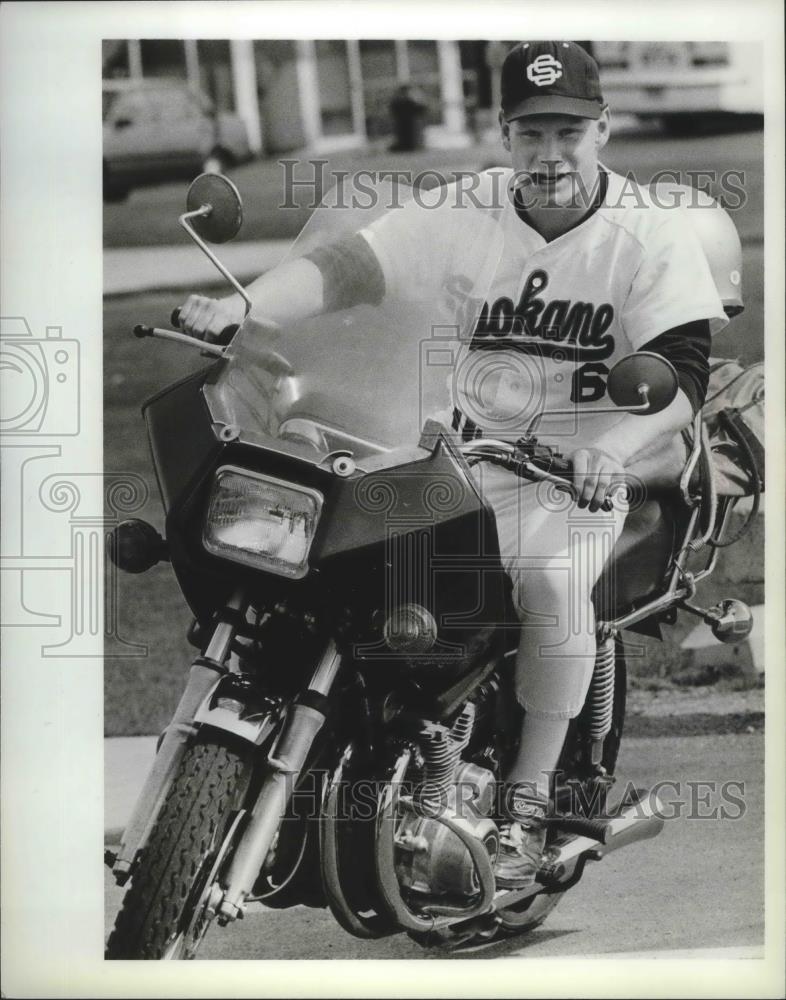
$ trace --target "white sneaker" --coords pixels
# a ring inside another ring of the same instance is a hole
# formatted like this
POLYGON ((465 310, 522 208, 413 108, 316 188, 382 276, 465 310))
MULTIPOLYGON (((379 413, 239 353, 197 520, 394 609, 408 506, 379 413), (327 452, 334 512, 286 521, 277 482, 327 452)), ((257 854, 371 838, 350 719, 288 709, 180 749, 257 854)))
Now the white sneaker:
POLYGON ((499 887, 517 889, 532 884, 542 861, 546 837, 546 827, 535 818, 525 824, 514 821, 504 822, 500 829, 500 849, 495 865, 495 874, 496 882, 499 887))
POLYGON ((497 885, 503 888, 520 888, 531 885, 542 862, 546 838, 546 828, 544 822, 548 807, 548 800, 535 795, 515 783, 505 787, 505 803, 503 808, 507 818, 500 826, 500 850, 495 866, 495 874, 497 885))

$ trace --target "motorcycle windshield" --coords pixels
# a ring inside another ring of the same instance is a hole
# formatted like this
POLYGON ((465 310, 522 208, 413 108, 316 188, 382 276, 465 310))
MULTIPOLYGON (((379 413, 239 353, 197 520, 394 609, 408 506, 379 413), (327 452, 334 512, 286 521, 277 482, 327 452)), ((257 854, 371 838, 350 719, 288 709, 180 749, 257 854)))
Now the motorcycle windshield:
POLYGON ((463 203, 451 185, 418 193, 386 183, 359 188, 348 185, 333 188, 309 220, 284 261, 263 279, 279 298, 284 292, 295 316, 304 311, 304 283, 322 282, 322 305, 317 314, 283 323, 277 331, 253 318, 265 316, 264 292, 254 294, 255 306, 226 351, 227 362, 216 380, 204 389, 214 422, 231 438, 297 453, 316 461, 341 450, 357 459, 417 443, 425 420, 432 418, 450 424, 457 354, 469 342, 499 259, 503 243, 498 213, 463 203))

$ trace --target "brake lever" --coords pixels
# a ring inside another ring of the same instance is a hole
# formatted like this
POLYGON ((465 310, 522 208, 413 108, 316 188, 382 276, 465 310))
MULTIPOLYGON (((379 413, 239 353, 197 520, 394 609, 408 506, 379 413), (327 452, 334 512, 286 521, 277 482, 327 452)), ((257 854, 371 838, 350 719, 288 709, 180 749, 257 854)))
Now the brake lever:
POLYGON ((514 469, 517 475, 534 480, 550 482, 561 491, 571 493, 576 500, 576 488, 566 479, 543 470, 526 459, 517 459, 513 458, 514 469), (526 471, 527 475, 523 476, 526 471))
POLYGON ((174 331, 137 324, 133 330, 134 336, 138 338, 153 337, 169 340, 199 349, 202 354, 213 357, 224 357, 225 348, 216 344, 208 344, 188 335, 174 331))

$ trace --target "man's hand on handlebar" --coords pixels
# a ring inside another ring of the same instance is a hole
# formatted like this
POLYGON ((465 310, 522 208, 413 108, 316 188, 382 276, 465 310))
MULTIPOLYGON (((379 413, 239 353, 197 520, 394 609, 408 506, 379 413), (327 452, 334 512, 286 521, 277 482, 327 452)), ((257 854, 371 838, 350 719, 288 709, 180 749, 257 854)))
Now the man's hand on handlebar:
POLYGON ((577 494, 577 505, 581 508, 588 507, 590 511, 594 512, 601 508, 610 488, 625 481, 625 472, 622 463, 614 456, 598 448, 579 448, 570 457, 573 468, 572 480, 577 494))
POLYGON ((237 294, 223 298, 215 299, 192 293, 178 311, 177 322, 181 330, 196 338, 210 342, 216 342, 228 328, 240 326, 245 316, 245 304, 242 298, 237 294))

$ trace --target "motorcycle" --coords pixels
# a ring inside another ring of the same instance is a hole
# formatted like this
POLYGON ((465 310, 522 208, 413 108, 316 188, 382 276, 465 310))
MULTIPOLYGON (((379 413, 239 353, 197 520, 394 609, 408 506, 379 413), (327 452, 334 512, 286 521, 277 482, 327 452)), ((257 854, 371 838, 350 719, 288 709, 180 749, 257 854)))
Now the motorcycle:
MULTIPOLYGON (((595 590, 597 659, 585 706, 570 726, 555 779, 544 862, 531 885, 511 890, 496 886, 493 867, 499 846, 498 781, 515 750, 522 719, 510 686, 519 630, 492 517, 471 474, 480 461, 501 464, 549 495, 549 502, 574 503, 568 461, 536 438, 539 413, 521 438, 465 438, 437 419, 462 341, 483 298, 499 245, 495 222, 477 213, 471 223, 474 239, 443 248, 458 280, 436 286, 430 273, 406 297, 334 311, 279 328, 251 317, 210 345, 169 329, 138 326, 135 335, 174 339, 210 355, 211 363, 146 400, 143 410, 166 517, 166 538, 137 518, 116 527, 109 554, 121 569, 138 574, 166 558, 195 617, 188 637, 199 652, 117 850, 104 857, 119 885, 131 882, 107 944, 107 958, 192 959, 212 921, 229 926, 251 905, 327 907, 346 932, 367 940, 404 932, 422 946, 450 948, 521 934, 539 926, 594 860, 661 832, 662 803, 645 789, 630 790, 613 806, 610 799, 625 715, 625 629, 655 634, 682 609, 704 618, 723 641, 738 642, 750 629, 750 612, 738 601, 703 610, 691 603, 698 582, 714 569, 717 548, 700 568, 690 566, 710 535, 724 531, 734 498, 708 498, 706 445, 698 423, 680 483, 632 498, 625 529, 595 590)), ((234 238, 242 223, 241 197, 228 179, 211 173, 192 182, 180 224, 245 299, 245 292, 208 246, 234 238)), ((677 394, 676 372, 664 358, 641 352, 620 360, 608 377, 609 410, 653 414, 677 394)), ((370 207, 346 204, 334 193, 313 214, 286 261, 361 229, 390 207, 383 191, 370 207)))

